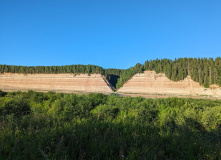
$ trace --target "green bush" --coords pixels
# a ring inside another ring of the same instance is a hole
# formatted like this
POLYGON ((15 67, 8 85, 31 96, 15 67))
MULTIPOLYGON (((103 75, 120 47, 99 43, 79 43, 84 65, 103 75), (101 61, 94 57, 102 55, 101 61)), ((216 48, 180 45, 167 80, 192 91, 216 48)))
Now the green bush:
POLYGON ((0 97, 0 158, 3 159, 93 159, 194 159, 220 159, 221 142, 221 100, 186 99, 178 98, 156 99, 146 99, 139 97, 134 98, 128 97, 120 97, 115 95, 91 94, 84 95, 53 93, 41 93, 31 91, 27 92, 20 92, 6 93, 5 97, 0 97))

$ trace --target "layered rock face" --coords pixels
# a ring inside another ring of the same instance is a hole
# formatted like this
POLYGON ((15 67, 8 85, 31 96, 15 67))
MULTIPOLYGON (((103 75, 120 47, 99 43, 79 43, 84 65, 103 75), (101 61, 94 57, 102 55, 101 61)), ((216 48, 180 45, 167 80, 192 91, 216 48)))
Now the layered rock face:
POLYGON ((162 73, 156 74, 156 72, 154 71, 146 71, 143 73, 134 75, 131 79, 124 84, 118 91, 118 92, 127 93, 139 93, 154 94, 158 94, 179 95, 190 95, 194 96, 201 95, 205 95, 217 97, 221 97, 221 89, 219 86, 215 85, 211 85, 210 88, 205 88, 199 85, 199 83, 192 80, 190 76, 188 76, 183 80, 175 82, 169 79, 162 73))
POLYGON ((86 74, 82 74, 74 76, 74 74, 28 74, 6 73, 2 73, 4 74, 0 74, 0 89, 3 90, 28 90, 47 91, 51 91, 70 92, 74 91, 93 92, 100 92, 105 93, 103 92, 111 93, 112 91, 111 85, 102 75, 98 74, 92 74, 89 76, 86 74))

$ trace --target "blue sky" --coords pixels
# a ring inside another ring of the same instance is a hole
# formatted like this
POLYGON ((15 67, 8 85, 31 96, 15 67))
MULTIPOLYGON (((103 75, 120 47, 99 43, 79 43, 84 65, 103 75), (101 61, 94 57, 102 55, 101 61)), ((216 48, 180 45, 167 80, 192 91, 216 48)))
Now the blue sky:
POLYGON ((159 58, 165 58, 172 59, 182 57, 216 57, 221 56, 221 0, 116 0, 0 0, 0 64, 33 66, 38 65, 59 65, 82 64, 92 64, 101 66, 105 68, 128 68, 138 63, 143 63, 147 60, 159 58))

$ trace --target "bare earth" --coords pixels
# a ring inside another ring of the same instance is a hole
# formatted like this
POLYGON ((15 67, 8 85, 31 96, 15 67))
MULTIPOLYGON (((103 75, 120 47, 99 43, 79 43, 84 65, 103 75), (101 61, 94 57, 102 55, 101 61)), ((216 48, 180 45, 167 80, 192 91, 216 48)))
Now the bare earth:
POLYGON ((112 87, 109 83, 102 75, 98 74, 91 74, 90 76, 86 74, 81 74, 74 76, 74 74, 28 74, 6 73, 2 73, 4 74, 0 74, 0 90, 9 91, 19 91, 17 90, 24 91, 30 90, 41 91, 47 91, 66 92, 70 93, 71 92, 92 92, 111 93, 112 91, 112 87))
POLYGON ((146 71, 141 74, 137 74, 134 76, 118 90, 118 92, 113 93, 113 87, 102 75, 98 74, 91 74, 90 76, 86 74, 80 74, 75 76, 74 74, 24 74, 6 73, 0 74, 0 90, 9 92, 16 91, 24 91, 33 90, 41 92, 45 92, 52 91, 62 93, 67 93, 86 94, 92 92, 97 92, 107 94, 116 94, 120 96, 125 96, 136 97, 140 96, 146 98, 164 98, 173 97, 186 98, 209 99, 221 99, 221 88, 216 85, 211 85, 210 88, 205 88, 199 85, 199 83, 194 81, 188 75, 184 80, 176 82, 169 80, 163 73, 157 74, 153 71, 146 71))
POLYGON ((220 100, 221 98, 221 97, 217 97, 205 96, 194 96, 188 95, 190 96, 185 95, 187 96, 183 95, 184 96, 180 95, 158 95, 154 94, 156 95, 152 94, 154 95, 148 94, 133 94, 121 93, 117 93, 117 95, 125 97, 123 96, 136 97, 153 98, 151 99, 160 98, 166 98, 171 97, 184 98, 188 98, 201 99, 205 99, 216 100, 220 100))
POLYGON ((219 86, 215 85, 211 85, 210 88, 205 88, 199 85, 199 83, 192 80, 190 76, 188 76, 183 80, 175 82, 169 79, 162 73, 156 74, 156 72, 154 71, 146 71, 143 73, 139 73, 135 75, 122 86, 118 91, 120 93, 129 94, 127 93, 134 94, 143 94, 147 97, 151 97, 154 95, 161 96, 159 97, 178 96, 176 97, 185 96, 197 97, 200 98, 205 97, 205 98, 209 96, 209 97, 220 98, 221 96, 221 89, 219 86))

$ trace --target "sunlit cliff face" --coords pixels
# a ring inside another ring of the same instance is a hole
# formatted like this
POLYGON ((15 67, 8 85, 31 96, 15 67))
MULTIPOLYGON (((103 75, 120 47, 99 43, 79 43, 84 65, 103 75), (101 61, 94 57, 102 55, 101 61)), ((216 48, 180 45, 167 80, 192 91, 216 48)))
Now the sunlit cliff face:
POLYGON ((210 88, 205 88, 199 85, 199 83, 192 80, 190 76, 187 76, 184 80, 178 81, 176 82, 168 79, 165 75, 165 74, 160 73, 158 74, 157 75, 155 71, 146 71, 143 73, 139 73, 135 75, 121 87, 118 91, 118 92, 129 93, 137 93, 158 94, 163 94, 184 95, 190 95, 194 96, 201 95, 218 96, 221 97, 221 88, 220 88, 216 85, 211 85, 210 88))
POLYGON ((71 74, 21 74, 7 73, 3 73, 5 74, 0 74, 0 89, 3 90, 29 90, 46 91, 50 91, 71 92, 75 91, 88 92, 100 92, 111 93, 112 91, 110 84, 105 80, 103 76, 99 74, 91 74, 90 76, 87 74, 81 74, 77 75, 71 74))

